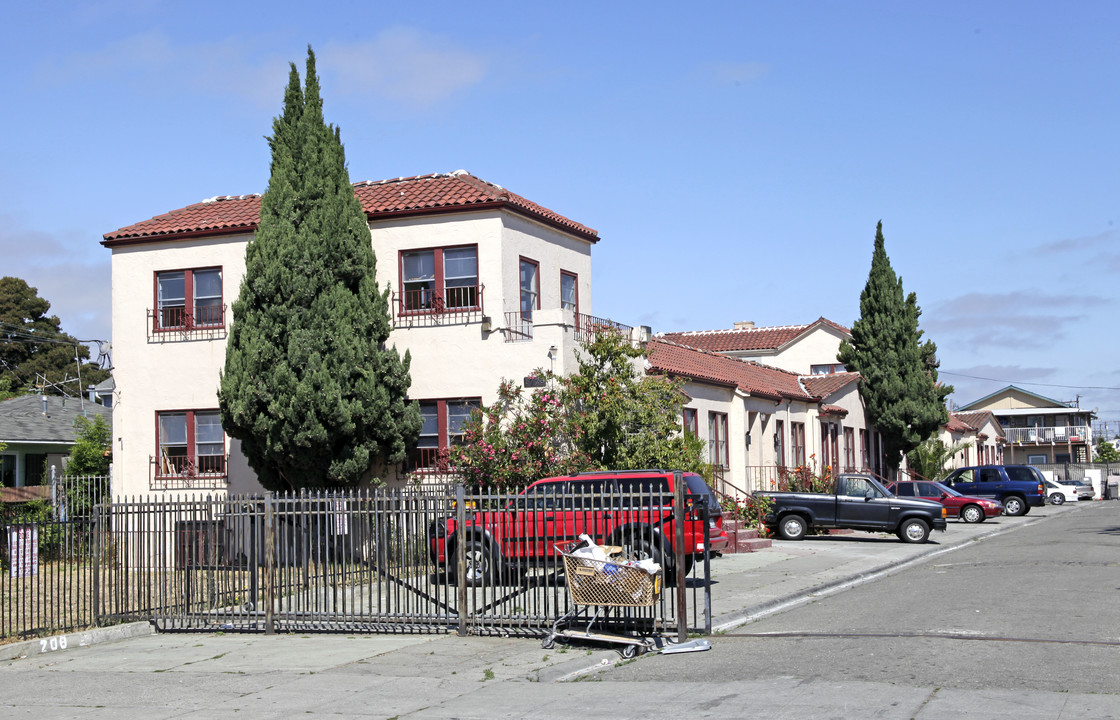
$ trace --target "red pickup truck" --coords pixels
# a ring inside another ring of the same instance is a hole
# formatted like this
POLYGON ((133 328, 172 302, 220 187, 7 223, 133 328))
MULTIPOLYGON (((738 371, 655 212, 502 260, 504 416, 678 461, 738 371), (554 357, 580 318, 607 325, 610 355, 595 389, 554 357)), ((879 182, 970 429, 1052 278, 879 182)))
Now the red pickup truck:
MULTIPOLYGON (((472 587, 492 583, 508 568, 532 566, 557 555, 556 546, 565 547, 586 533, 601 544, 621 546, 632 558, 650 557, 669 572, 674 562, 674 472, 665 470, 599 471, 538 480, 499 509, 483 509, 469 512, 461 529, 454 517, 435 520, 429 530, 430 553, 437 566, 447 568, 449 580, 456 577, 458 543, 464 543, 466 559, 465 582, 472 587)), ((728 545, 719 503, 701 476, 686 472, 683 477, 687 502, 684 527, 685 571, 690 570, 695 558, 702 558, 705 550, 717 554, 728 545), (707 507, 707 525, 703 525, 701 508, 707 507)))

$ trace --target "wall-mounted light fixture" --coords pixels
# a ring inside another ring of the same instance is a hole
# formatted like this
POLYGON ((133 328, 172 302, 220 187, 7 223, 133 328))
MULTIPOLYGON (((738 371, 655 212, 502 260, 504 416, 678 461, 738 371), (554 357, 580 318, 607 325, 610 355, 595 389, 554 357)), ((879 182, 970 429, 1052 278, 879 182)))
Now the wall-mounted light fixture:
POLYGON ((490 316, 483 315, 481 321, 481 331, 484 333, 490 333, 492 329, 492 320, 490 316))

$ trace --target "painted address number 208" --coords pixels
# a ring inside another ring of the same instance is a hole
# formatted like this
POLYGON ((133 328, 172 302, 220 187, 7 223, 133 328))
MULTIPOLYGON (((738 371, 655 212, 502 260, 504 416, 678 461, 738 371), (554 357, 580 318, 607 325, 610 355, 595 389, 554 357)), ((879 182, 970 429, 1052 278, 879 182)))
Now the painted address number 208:
POLYGON ((51 651, 55 651, 67 648, 67 640, 66 636, 62 636, 58 637, 55 637, 40 639, 40 652, 45 653, 51 651))

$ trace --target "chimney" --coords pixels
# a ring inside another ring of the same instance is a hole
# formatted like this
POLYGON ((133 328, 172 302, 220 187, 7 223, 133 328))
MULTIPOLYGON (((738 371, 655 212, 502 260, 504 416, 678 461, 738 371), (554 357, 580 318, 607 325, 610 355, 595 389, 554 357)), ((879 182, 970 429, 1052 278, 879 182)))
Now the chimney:
POLYGON ((755 328, 755 321, 738 321, 734 323, 734 330, 747 330, 755 328))
POLYGON ((46 394, 41 395, 41 411, 43 415, 47 415, 48 409, 48 402, 46 394))

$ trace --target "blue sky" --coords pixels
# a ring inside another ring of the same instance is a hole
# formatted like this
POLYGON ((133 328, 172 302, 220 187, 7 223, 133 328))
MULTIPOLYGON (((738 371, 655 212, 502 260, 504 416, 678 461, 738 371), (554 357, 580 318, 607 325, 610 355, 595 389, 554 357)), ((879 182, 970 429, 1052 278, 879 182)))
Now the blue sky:
POLYGON ((262 192, 268 180, 267 134, 280 107, 290 61, 302 68, 308 43, 316 49, 328 121, 340 126, 354 182, 465 169, 600 231, 594 254, 594 314, 660 331, 727 328, 740 319, 764 325, 803 324, 822 316, 850 326, 869 269, 876 222, 882 220, 891 263, 923 310, 922 329, 938 345, 944 380, 956 385, 959 405, 1013 383, 1057 400, 1077 400, 1120 428, 1120 339, 1116 288, 1120 265, 1120 132, 1120 4, 1112 2, 806 2, 320 3, 105 1, 12 4, 0 29, 4 107, 0 119, 0 274, 23 277, 51 301, 66 330, 85 339, 110 337, 110 253, 98 244, 103 233, 212 196, 262 192))

